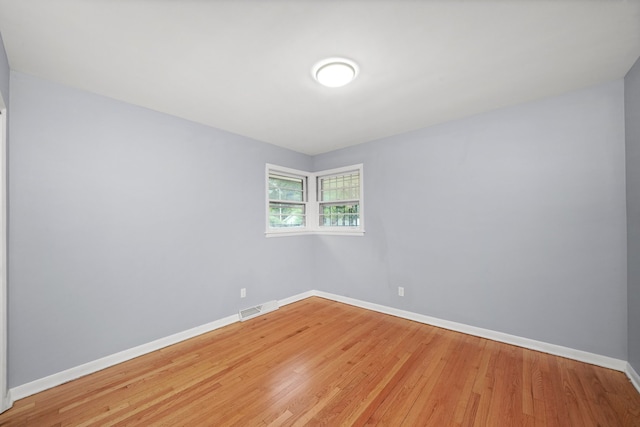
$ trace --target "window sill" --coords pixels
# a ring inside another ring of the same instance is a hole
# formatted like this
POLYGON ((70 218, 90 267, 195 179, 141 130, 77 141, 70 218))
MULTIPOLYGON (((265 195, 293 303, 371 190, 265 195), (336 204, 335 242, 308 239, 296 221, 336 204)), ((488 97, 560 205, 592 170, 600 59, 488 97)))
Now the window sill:
POLYGON ((303 235, 321 235, 360 236, 364 236, 365 233, 364 230, 299 230, 294 231, 269 231, 265 232, 265 237, 269 238, 274 237, 300 236, 303 235))

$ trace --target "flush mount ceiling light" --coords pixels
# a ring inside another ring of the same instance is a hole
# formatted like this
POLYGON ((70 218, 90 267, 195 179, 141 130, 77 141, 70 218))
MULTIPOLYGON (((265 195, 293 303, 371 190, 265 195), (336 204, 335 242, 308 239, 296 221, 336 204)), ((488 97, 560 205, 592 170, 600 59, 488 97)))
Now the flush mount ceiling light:
POLYGON ((351 82, 358 75, 358 67, 353 61, 342 58, 328 58, 316 64, 312 70, 314 78, 322 85, 333 88, 343 86, 351 82))

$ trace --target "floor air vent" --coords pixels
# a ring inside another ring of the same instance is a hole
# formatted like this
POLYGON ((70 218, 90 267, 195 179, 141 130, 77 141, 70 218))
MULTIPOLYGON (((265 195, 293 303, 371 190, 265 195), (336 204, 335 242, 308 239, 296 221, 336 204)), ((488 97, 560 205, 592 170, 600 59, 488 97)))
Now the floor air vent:
POLYGON ((279 308, 278 302, 274 300, 275 301, 270 301, 263 304, 241 310, 239 312, 240 321, 244 321, 275 310, 279 308))

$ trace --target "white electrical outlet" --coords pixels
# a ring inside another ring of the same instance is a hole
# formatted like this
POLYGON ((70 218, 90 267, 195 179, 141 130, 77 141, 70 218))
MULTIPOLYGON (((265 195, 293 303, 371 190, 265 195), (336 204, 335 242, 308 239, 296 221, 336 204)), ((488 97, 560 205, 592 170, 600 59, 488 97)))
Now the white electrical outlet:
POLYGON ((246 288, 241 288, 240 292, 240 296, 241 298, 245 298, 246 296, 246 288))
POLYGON ((398 295, 402 297, 404 296, 404 287, 399 286, 398 289, 398 295))

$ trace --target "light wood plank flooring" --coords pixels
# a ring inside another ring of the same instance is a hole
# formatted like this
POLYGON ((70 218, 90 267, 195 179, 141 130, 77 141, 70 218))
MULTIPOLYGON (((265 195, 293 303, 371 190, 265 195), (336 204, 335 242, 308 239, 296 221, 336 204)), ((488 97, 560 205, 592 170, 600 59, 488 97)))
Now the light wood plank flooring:
POLYGON ((314 297, 284 307, 279 310, 243 323, 238 323, 124 363, 16 402, 13 408, 0 416, 1 426, 108 426, 139 425, 194 426, 359 425, 414 426, 640 426, 640 396, 623 373, 385 315, 314 297))

